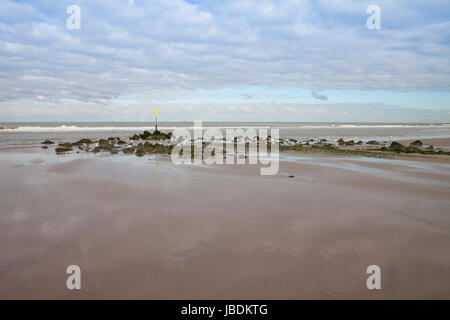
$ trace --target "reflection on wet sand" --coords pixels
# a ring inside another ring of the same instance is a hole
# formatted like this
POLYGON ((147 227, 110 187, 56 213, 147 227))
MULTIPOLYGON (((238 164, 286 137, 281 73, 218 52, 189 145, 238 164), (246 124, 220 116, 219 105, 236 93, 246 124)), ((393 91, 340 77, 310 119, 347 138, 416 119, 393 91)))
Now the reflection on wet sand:
POLYGON ((275 176, 259 176, 259 169, 248 165, 176 166, 163 157, 154 160, 120 157, 92 157, 73 155, 67 157, 26 155, 2 153, 0 171, 0 298, 198 298, 273 299, 300 298, 450 298, 450 246, 450 169, 447 164, 425 162, 355 158, 307 157, 286 156, 280 164, 280 172, 275 176), (66 289, 66 267, 72 264, 80 265, 82 272, 82 290, 75 292, 66 289), (372 264, 380 265, 382 272, 382 291, 369 291, 366 287, 366 267, 372 264))

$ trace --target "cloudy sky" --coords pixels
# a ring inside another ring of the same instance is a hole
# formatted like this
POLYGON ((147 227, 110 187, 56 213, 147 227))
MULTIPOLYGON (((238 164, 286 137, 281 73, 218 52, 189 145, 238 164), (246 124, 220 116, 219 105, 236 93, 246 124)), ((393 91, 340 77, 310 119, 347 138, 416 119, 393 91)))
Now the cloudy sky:
POLYGON ((374 1, 352 0, 282 0, 58 0, 22 1, 0 0, 0 121, 153 121, 156 106, 161 121, 299 121, 450 122, 450 7, 447 0, 396 0, 374 1), (381 11, 381 29, 369 30, 366 25, 368 5, 377 5, 381 11), (80 29, 67 29, 67 8, 76 4, 81 11, 80 29))

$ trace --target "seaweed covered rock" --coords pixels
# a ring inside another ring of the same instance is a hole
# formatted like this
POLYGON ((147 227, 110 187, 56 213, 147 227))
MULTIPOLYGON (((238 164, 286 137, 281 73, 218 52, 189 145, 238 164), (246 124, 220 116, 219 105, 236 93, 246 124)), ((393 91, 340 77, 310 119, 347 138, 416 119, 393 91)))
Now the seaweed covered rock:
POLYGON ((40 144, 43 144, 47 145, 54 144, 56 143, 48 139, 47 139, 40 144))
POLYGON ((135 154, 137 157, 141 157, 145 155, 146 153, 146 152, 145 148, 141 147, 143 148, 138 148, 135 153, 135 154))
POLYGON ((153 132, 150 139, 159 140, 171 139, 172 135, 172 133, 167 133, 161 132, 157 130, 153 132))
POLYGON ((78 146, 85 144, 85 145, 89 145, 93 143, 94 142, 90 139, 80 139, 80 140, 74 143, 73 144, 73 145, 78 146))
POLYGON ((420 153, 423 152, 419 149, 415 147, 409 146, 405 148, 404 152, 409 153, 420 153))
POLYGON ((348 140, 350 141, 346 141, 343 143, 347 146, 354 146, 355 144, 356 143, 352 140, 348 140))
POLYGON ((338 140, 337 143, 341 146, 345 145, 345 142, 342 138, 338 140))
POLYGON ((143 147, 146 151, 148 153, 149 153, 170 154, 173 148, 174 147, 170 145, 168 146, 156 143, 150 144, 152 143, 146 142, 143 147))
POLYGON ((372 145, 379 145, 381 144, 377 141, 375 140, 371 140, 369 141, 365 144, 372 145))
POLYGON ((122 151, 124 154, 132 154, 134 153, 136 148, 133 146, 128 148, 123 148, 122 151))
POLYGON ((101 139, 99 140, 98 141, 98 145, 101 146, 106 146, 110 144, 111 143, 107 140, 105 139, 101 139))
POLYGON ((115 151, 114 144, 110 144, 109 143, 105 144, 100 144, 93 149, 92 152, 96 153, 101 151, 110 152, 110 153, 115 154, 115 151))
POLYGON ((64 143, 59 143, 58 146, 64 148, 68 148, 66 149, 72 148, 72 143, 66 142, 64 143))
POLYGON ((136 134, 133 135, 133 136, 128 139, 132 140, 140 140, 140 136, 136 134))
POLYGON ((102 147, 101 146, 97 146, 93 149, 92 150, 93 153, 97 153, 101 151, 102 151, 102 147))
POLYGON ((97 141, 97 147, 96 145, 92 151, 93 153, 97 153, 102 151, 107 152, 111 152, 109 153, 114 154, 118 153, 118 150, 115 149, 114 141, 112 140, 101 139, 97 141))
POLYGON ((148 131, 147 130, 145 131, 141 134, 140 135, 141 139, 148 139, 153 135, 148 131))
POLYGON ((404 152, 406 151, 406 147, 399 143, 395 141, 393 141, 390 146, 389 149, 390 150, 396 152, 404 152))
POLYGON ((415 141, 411 143, 410 142, 410 146, 415 147, 422 147, 423 145, 423 143, 419 140, 417 140, 415 141))
POLYGON ((136 134, 131 137, 130 136, 130 140, 141 140, 139 139, 146 140, 160 140, 171 139, 172 135, 172 133, 166 133, 156 130, 152 133, 146 130, 141 134, 137 135, 136 134))
MULTIPOLYGON (((136 147, 135 152, 136 156, 141 157, 145 155, 146 154, 170 154, 173 148, 172 144, 168 146, 156 143, 151 143, 147 141, 143 144, 141 143, 136 147)), ((131 153, 134 148, 135 147, 130 147, 132 148, 127 148, 123 149, 124 154, 125 153, 131 153)))
POLYGON ((74 150, 70 147, 71 148, 61 147, 57 147, 56 149, 55 147, 55 152, 58 154, 64 153, 74 150))

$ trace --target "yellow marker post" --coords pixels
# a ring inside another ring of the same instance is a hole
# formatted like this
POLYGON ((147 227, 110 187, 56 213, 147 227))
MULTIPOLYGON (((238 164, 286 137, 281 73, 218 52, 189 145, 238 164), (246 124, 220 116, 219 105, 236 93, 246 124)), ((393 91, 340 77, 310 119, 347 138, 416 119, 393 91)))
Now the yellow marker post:
POLYGON ((155 132, 158 131, 157 128, 157 118, 158 110, 156 107, 156 117, 155 128, 155 132))

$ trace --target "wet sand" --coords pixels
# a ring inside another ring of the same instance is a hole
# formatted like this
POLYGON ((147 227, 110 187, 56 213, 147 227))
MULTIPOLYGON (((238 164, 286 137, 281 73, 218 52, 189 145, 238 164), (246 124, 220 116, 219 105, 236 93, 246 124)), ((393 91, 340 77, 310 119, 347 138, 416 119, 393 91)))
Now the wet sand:
POLYGON ((248 165, 198 166, 191 165, 175 166, 162 156, 153 161, 148 157, 75 155, 57 156, 49 150, 36 152, 12 151, 0 153, 0 299, 7 299, 118 299, 380 299, 450 298, 450 164, 435 162, 323 156, 283 155, 277 176, 260 176, 258 167, 248 165), (81 291, 69 291, 66 287, 66 267, 73 264, 80 266, 82 272, 81 291), (382 290, 368 290, 366 268, 371 264, 380 265, 382 290))

